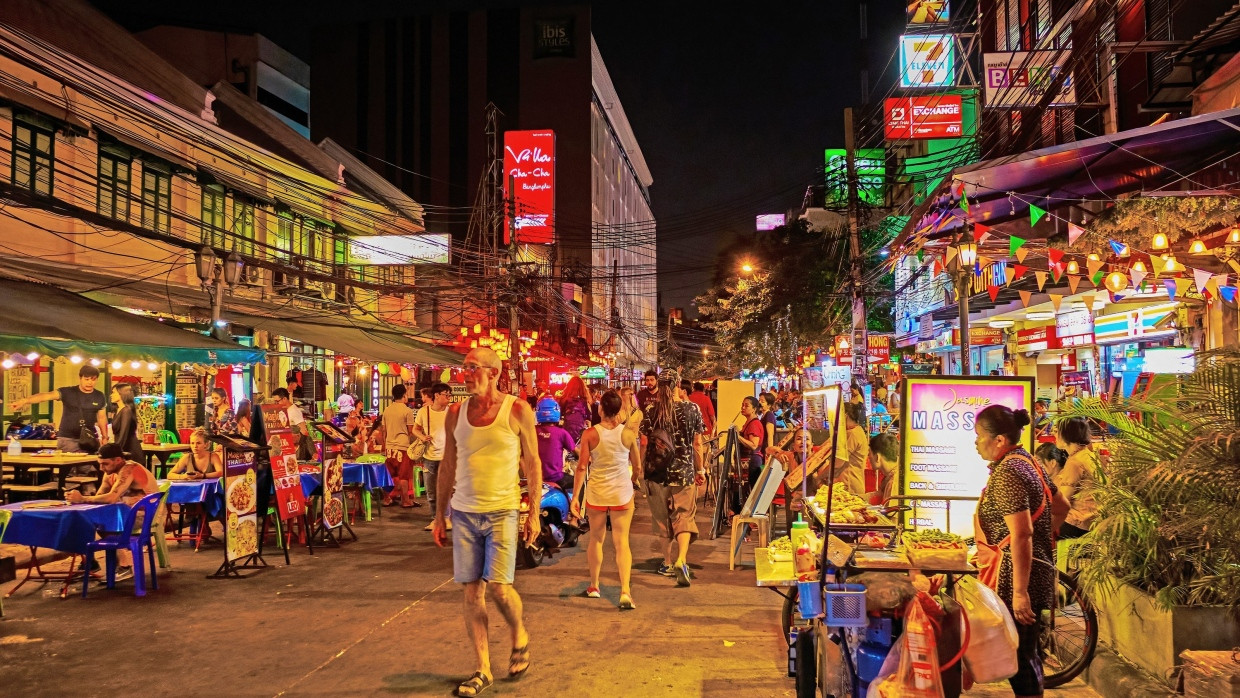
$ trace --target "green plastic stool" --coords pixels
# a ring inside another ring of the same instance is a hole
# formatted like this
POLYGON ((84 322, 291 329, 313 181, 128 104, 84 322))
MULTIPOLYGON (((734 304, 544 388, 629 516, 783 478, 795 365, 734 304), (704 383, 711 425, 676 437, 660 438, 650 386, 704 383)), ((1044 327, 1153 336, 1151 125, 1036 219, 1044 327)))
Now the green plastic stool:
POLYGON ((380 454, 364 454, 352 460, 352 462, 359 463, 383 463, 386 459, 384 455, 380 454))
POLYGON ((426 491, 425 482, 425 468, 421 465, 414 465, 413 470, 412 483, 413 493, 415 497, 420 497, 424 495, 426 491))
POLYGON ((165 525, 167 516, 166 512, 168 492, 172 483, 166 480, 158 484, 163 495, 156 516, 156 521, 152 522, 151 535, 155 544, 156 552, 160 568, 165 569, 171 568, 168 559, 168 554, 165 525), (159 512, 164 512, 164 516, 159 516, 159 512))
POLYGON ((175 432, 166 429, 158 431, 158 439, 161 445, 170 444, 179 444, 179 438, 175 432))
MULTIPOLYGON (((12 512, 8 510, 0 510, 0 542, 3 542, 4 534, 7 528, 12 512)), ((3 617, 3 596, 0 594, 0 617, 3 617)))

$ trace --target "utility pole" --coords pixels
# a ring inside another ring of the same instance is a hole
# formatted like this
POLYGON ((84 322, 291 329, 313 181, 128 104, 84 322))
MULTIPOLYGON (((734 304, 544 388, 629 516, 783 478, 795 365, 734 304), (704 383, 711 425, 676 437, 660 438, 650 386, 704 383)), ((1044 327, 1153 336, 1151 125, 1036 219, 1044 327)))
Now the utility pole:
POLYGON ((509 301, 509 339, 511 390, 512 394, 519 394, 520 372, 520 349, 517 304, 520 297, 520 291, 517 281, 518 246, 517 240, 515 178, 509 174, 508 183, 508 219, 510 235, 509 244, 509 282, 510 288, 509 301))
POLYGON ((847 210, 849 232, 851 267, 851 280, 853 296, 852 315, 853 375, 863 383, 867 383, 868 338, 866 324, 866 305, 862 277, 862 254, 860 238, 860 218, 857 183, 856 146, 856 135, 852 108, 845 108, 844 113, 844 130, 846 158, 847 210))

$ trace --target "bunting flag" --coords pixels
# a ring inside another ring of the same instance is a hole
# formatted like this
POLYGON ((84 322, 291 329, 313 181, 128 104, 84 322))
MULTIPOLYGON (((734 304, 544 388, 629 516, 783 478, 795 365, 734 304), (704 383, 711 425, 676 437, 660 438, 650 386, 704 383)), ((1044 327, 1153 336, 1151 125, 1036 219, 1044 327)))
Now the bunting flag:
POLYGON ((1203 293, 1207 290, 1207 286, 1212 276, 1208 270, 1197 269, 1193 269, 1193 276, 1199 293, 1203 293))
POLYGON ((1054 248, 1048 248, 1047 253, 1049 265, 1059 265, 1064 255, 1064 251, 1054 248))
POLYGON ((1048 276, 1048 272, 1042 271, 1035 271, 1034 273, 1037 280, 1038 286, 1039 291, 1042 291, 1048 276))
POLYGON ((1068 275, 1067 278, 1068 285, 1072 294, 1076 294, 1080 280, 1080 276, 1076 275, 1068 275))
POLYGON ((1101 281, 1103 277, 1104 273, 1100 270, 1091 274, 1090 279, 1092 284, 1096 287, 1101 281))
POLYGON ((1077 225, 1070 223, 1068 225, 1068 242, 1069 246, 1073 245, 1085 231, 1084 229, 1077 225))
POLYGON ((1082 295, 1082 300, 1085 304, 1086 308, 1087 309, 1092 311, 1094 302, 1096 298, 1094 294, 1091 293, 1082 295))
POLYGON ((1032 295, 1032 291, 1019 290, 1020 299, 1023 307, 1027 307, 1030 301, 1032 295))
POLYGON ((953 245, 947 246, 947 251, 944 266, 950 265, 953 259, 957 256, 958 252, 957 248, 953 245))
POLYGON ((1086 262, 1087 269, 1091 277, 1099 271, 1106 263, 1100 259, 1095 260, 1089 259, 1086 262))
POLYGON ((1046 215, 1047 211, 1035 205, 1030 204, 1029 209, 1031 223, 1031 227, 1034 227, 1042 217, 1046 215))
POLYGON ((1063 295, 1059 294, 1047 294, 1057 314, 1060 310, 1060 308, 1063 297, 1063 295))
POLYGON ((974 230, 976 241, 980 246, 990 234, 991 227, 986 225, 974 224, 974 230))
POLYGON ((1234 303, 1237 295, 1237 286, 1232 286, 1224 285, 1219 287, 1219 294, 1223 300, 1229 303, 1234 303))
POLYGON ((1186 278, 1176 278, 1175 280, 1177 295, 1184 296, 1191 287, 1192 281, 1186 278))
POLYGON ((1026 257, 1029 253, 1029 249, 1022 247, 1015 251, 1015 256, 1018 262, 1024 263, 1026 257))
POLYGON ((933 263, 933 275, 937 276, 943 272, 944 270, 942 259, 938 257, 935 257, 933 263))
MULTIPOLYGON (((1016 256, 1018 252, 1026 242, 1026 240, 1014 235, 1010 237, 1009 244, 1009 255, 1016 256)), ((1023 257, 1019 257, 1020 261, 1023 261, 1023 257)))
POLYGON ((1049 265, 1052 279, 1055 283, 1058 283, 1062 274, 1063 269, 1062 265, 1053 263, 1049 265))
POLYGON ((1210 287, 1211 291, 1218 295, 1221 288, 1227 285, 1227 279, 1228 275, 1225 273, 1213 276, 1207 285, 1210 287))
POLYGON ((1131 268, 1130 273, 1132 280, 1132 287, 1139 290, 1144 280, 1148 275, 1148 271, 1144 271, 1131 268))
POLYGON ((1127 245, 1118 241, 1111 239, 1113 240, 1109 240, 1109 245, 1115 255, 1122 256, 1126 256, 1128 250, 1127 245))
POLYGON ((924 261, 924 249, 918 249, 916 255, 919 264, 924 261))
POLYGON ((1012 274, 1009 280, 1009 284, 1019 279, 1029 268, 1020 264, 1014 264, 1012 267, 1012 274))
POLYGON ((967 214, 969 213, 969 203, 966 195, 962 195, 960 201, 960 206, 963 211, 967 214))
POLYGON ((1163 280, 1164 287, 1166 288, 1169 298, 1173 300, 1175 299, 1177 292, 1176 280, 1168 278, 1163 280))
POLYGON ((987 288, 988 293, 992 302, 996 302, 999 291, 999 286, 995 284, 990 284, 987 288))

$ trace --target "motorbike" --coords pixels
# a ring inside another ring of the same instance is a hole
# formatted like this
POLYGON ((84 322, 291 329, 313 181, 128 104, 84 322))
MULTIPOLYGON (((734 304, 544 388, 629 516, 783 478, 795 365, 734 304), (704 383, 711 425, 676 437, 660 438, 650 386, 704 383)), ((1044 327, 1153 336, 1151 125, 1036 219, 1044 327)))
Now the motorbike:
POLYGON ((56 430, 53 425, 41 423, 26 423, 22 417, 18 416, 11 421, 4 435, 6 440, 12 437, 22 440, 56 440, 56 430))
MULTIPOLYGON (((544 559, 553 555, 561 548, 575 546, 582 530, 570 515, 571 493, 564 490, 557 484, 543 482, 538 515, 540 516, 541 530, 533 544, 521 542, 518 561, 524 568, 533 568, 539 566, 544 559)), ((522 480, 518 531, 523 531, 529 516, 533 515, 530 495, 526 481, 522 480)))

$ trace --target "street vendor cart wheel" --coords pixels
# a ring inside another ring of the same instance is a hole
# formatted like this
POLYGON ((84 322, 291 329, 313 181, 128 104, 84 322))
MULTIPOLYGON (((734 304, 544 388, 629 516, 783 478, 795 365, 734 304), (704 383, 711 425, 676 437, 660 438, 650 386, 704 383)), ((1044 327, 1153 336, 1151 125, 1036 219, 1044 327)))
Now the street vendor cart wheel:
POLYGON ((783 606, 781 612, 781 627, 785 641, 790 643, 792 638, 790 634, 794 618, 798 616, 799 592, 798 586, 794 585, 783 594, 784 600, 783 606))

